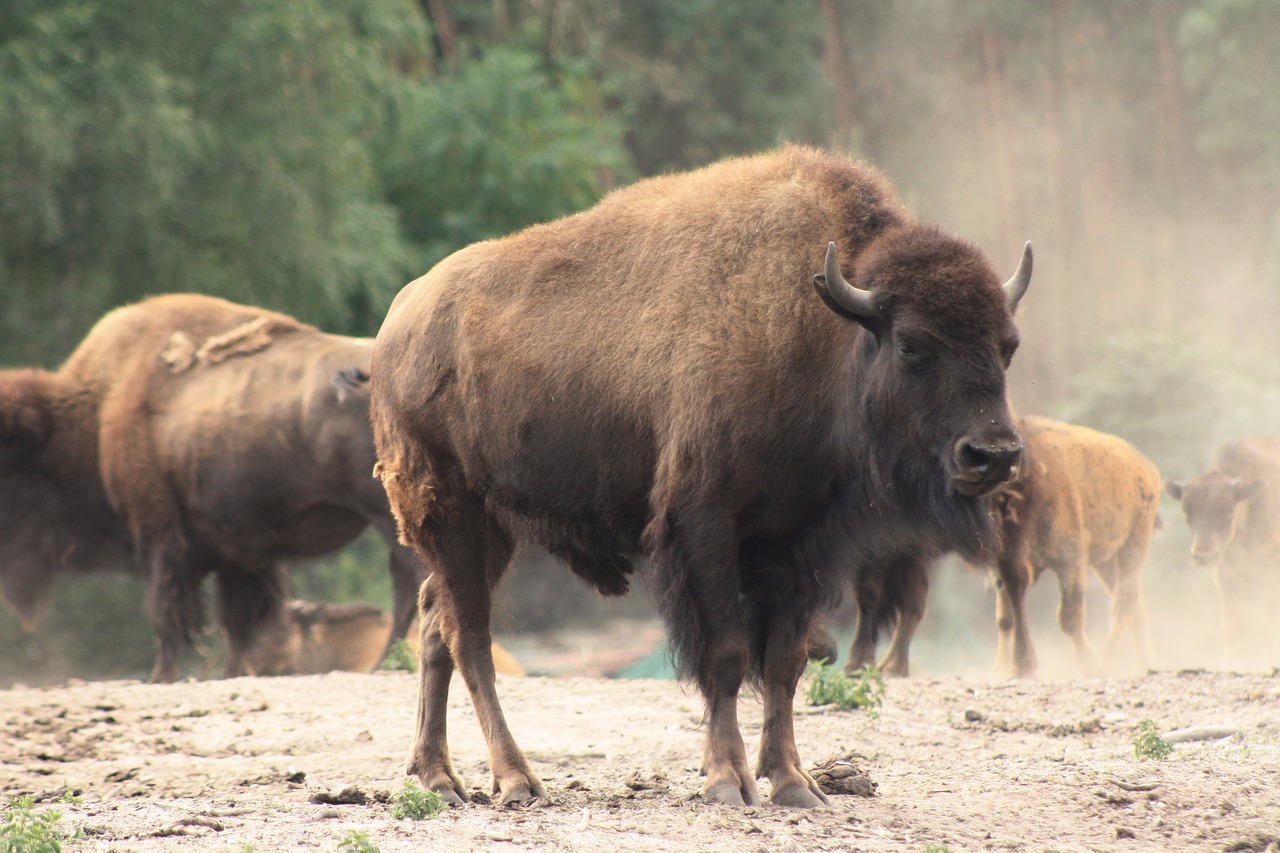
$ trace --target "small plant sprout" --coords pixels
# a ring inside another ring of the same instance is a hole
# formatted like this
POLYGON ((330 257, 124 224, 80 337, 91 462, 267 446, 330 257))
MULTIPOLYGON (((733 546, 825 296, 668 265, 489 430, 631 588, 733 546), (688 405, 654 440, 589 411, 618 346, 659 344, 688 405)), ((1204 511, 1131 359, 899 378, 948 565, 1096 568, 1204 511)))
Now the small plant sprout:
POLYGON ((878 718, 886 690, 886 684, 880 671, 869 664, 851 674, 844 673, 833 665, 814 661, 809 663, 805 675, 809 679, 805 697, 811 705, 833 704, 840 710, 863 709, 873 718, 878 718))
POLYGON ((1160 735, 1158 726, 1153 720, 1147 719, 1140 722, 1138 726, 1138 735, 1135 739, 1134 744, 1135 755, 1141 760, 1163 760, 1173 753, 1174 747, 1160 735))
POLYGON ((371 841, 366 833, 358 830, 350 830, 340 841, 337 848, 338 853, 380 853, 379 848, 371 841))
MULTIPOLYGON (((34 799, 30 796, 21 796, 11 801, 0 820, 0 853, 60 853, 63 842, 81 837, 79 829, 66 830, 61 825, 62 815, 60 811, 50 808, 37 810, 34 806, 34 799)), ((60 802, 73 803, 77 800, 69 791, 60 802)))
POLYGON ((387 652, 380 666, 384 670, 416 672, 418 667, 418 661, 417 656, 412 648, 406 640, 400 639, 395 642, 387 652))
POLYGON ((449 807, 438 792, 425 790, 411 779, 405 779, 402 789, 394 794, 391 813, 394 818, 401 819, 421 820, 431 818, 449 807))

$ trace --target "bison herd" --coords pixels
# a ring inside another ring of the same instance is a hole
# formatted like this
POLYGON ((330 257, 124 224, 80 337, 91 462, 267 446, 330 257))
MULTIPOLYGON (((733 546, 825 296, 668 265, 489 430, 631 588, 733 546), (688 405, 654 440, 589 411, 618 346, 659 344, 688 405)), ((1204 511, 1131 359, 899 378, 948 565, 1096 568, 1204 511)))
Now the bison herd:
POLYGON ((858 619, 847 667, 875 662, 877 634, 894 629, 880 668, 906 676, 912 635, 924 614, 931 564, 949 552, 990 574, 997 591, 998 673, 1027 678, 1037 669, 1025 604, 1027 588, 1048 571, 1060 584, 1059 621, 1085 674, 1100 671, 1127 637, 1142 669, 1152 659, 1141 573, 1156 529, 1161 488, 1181 502, 1194 537, 1191 556, 1214 571, 1226 637, 1235 653, 1276 665, 1277 649, 1250 646, 1273 631, 1280 577, 1280 439, 1228 443, 1211 471, 1192 481, 1163 483, 1154 465, 1123 439, 1011 410, 1004 377, 1020 341, 1012 318, 1031 281, 1031 246, 1005 281, 976 247, 914 218, 875 169, 815 149, 789 147, 619 189, 588 211, 460 250, 399 292, 375 341, 327 334, 284 315, 198 295, 157 296, 105 315, 58 370, 0 370, 0 592, 26 626, 36 622, 58 575, 112 569, 143 576, 158 647, 152 680, 170 680, 204 623, 201 581, 212 575, 230 675, 371 668, 421 613, 419 714, 408 770, 451 802, 468 798, 449 756, 444 718, 453 671, 459 669, 484 734, 499 803, 545 797, 545 788, 507 726, 496 690, 490 602, 519 542, 536 542, 603 595, 621 595, 642 570, 665 622, 680 675, 696 685, 706 702, 705 800, 733 804, 758 804, 757 777, 768 777, 772 803, 808 807, 827 802, 795 749, 791 704, 808 656, 834 650, 822 616, 841 594, 851 593, 858 619), (338 550, 370 526, 390 543, 394 610, 291 602, 285 562, 338 550), (1084 591, 1092 571, 1112 597, 1111 631, 1100 654, 1084 636, 1084 591), (765 720, 753 768, 736 717, 744 683, 762 699, 765 720))

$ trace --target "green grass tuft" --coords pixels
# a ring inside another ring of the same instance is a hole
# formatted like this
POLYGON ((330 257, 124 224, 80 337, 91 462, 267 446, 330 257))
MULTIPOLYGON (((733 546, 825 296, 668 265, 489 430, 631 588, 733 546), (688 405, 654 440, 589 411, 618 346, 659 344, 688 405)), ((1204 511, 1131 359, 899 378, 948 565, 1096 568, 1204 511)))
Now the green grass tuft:
POLYGON ((398 819, 422 820, 434 817, 449 807, 438 791, 426 791, 411 779, 406 779, 401 790, 395 793, 392 804, 392 816, 398 819))
POLYGON ((880 671, 869 664, 851 674, 846 674, 833 665, 812 661, 808 666, 805 673, 808 683, 805 696, 811 705, 833 704, 841 710, 862 709, 874 718, 878 718, 886 691, 886 684, 880 671))

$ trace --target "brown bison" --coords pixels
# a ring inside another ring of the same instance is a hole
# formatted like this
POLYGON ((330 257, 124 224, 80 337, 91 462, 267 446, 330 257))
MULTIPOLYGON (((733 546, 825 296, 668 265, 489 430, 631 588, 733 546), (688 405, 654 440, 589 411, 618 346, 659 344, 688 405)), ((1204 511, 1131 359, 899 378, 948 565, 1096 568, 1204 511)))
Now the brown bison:
POLYGON ((707 704, 704 797, 723 803, 757 804, 756 776, 768 776, 775 804, 812 807, 827 800, 803 767, 794 741, 791 709, 812 618, 828 594, 845 582, 840 567, 895 548, 904 538, 978 557, 996 536, 981 498, 1008 478, 1022 450, 1006 401, 1005 370, 1019 341, 1011 316, 1030 279, 1029 255, 1005 285, 976 248, 910 217, 876 170, 810 149, 791 147, 768 155, 728 160, 691 173, 648 179, 613 194, 586 212, 458 251, 400 292, 375 340, 371 407, 380 471, 403 535, 428 562, 417 736, 407 770, 453 802, 467 796, 449 758, 445 734, 447 695, 455 664, 462 672, 487 741, 495 790, 503 803, 544 796, 544 788, 508 729, 496 695, 490 648, 490 598, 520 536, 530 536, 605 595, 625 592, 636 553, 644 553, 682 677, 694 679, 707 704), (757 685, 766 715, 756 772, 751 772, 737 721, 738 691, 747 677, 757 685))
POLYGON ((58 371, 0 370, 0 586, 6 602, 28 626, 38 618, 58 574, 110 568, 137 571, 149 581, 148 608, 160 641, 152 680, 172 680, 178 659, 205 623, 200 582, 210 573, 217 577, 217 615, 228 639, 227 675, 251 672, 243 654, 257 634, 281 630, 288 580, 280 561, 316 557, 344 546, 371 524, 391 543, 396 635, 402 637, 411 619, 422 572, 415 554, 395 542, 395 528, 381 484, 370 476, 375 460, 368 410, 368 374, 372 342, 323 333, 284 315, 197 295, 169 295, 150 299, 106 314, 58 371))
MULTIPOLYGON (((1085 635, 1085 592, 1091 568, 1112 597, 1112 620, 1101 658, 1112 663, 1126 634, 1132 639, 1139 668, 1147 669, 1151 656, 1148 621, 1141 575, 1158 522, 1160 475, 1154 464, 1124 440, 1106 433, 1041 417, 1027 416, 1018 421, 1025 448, 1019 475, 987 499, 1000 522, 1001 546, 998 557, 987 565, 997 590, 997 673, 1011 677, 1033 677, 1037 660, 1028 627, 1025 600, 1027 589, 1046 570, 1057 574, 1060 589, 1059 624, 1074 644, 1077 661, 1083 673, 1099 672, 1099 657, 1085 635)), ((876 630, 897 617, 889 648, 878 664, 889 675, 909 674, 908 651, 912 636, 924 613, 929 564, 914 554, 858 573, 854 586, 859 616, 845 669, 851 671, 874 661, 876 630)))
POLYGON ((1280 632, 1276 626, 1280 608, 1280 438, 1249 438, 1229 442, 1220 449, 1214 467, 1191 482, 1171 480, 1165 485, 1170 495, 1180 501, 1192 535, 1191 552, 1194 562, 1211 568, 1220 600, 1223 635, 1231 664, 1256 668, 1280 665, 1280 632))

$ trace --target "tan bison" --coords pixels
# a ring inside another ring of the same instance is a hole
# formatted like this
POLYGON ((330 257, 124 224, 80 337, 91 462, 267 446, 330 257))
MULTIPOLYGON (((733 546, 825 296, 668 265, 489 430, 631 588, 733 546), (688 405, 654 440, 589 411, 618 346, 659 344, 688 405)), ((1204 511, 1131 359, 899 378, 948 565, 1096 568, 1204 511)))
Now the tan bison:
POLYGON ((1170 495, 1180 501, 1192 535, 1191 554, 1195 563, 1211 568, 1220 600, 1222 627, 1229 664, 1253 668, 1280 666, 1280 514, 1280 438, 1246 438, 1227 443, 1220 449, 1214 467, 1190 482, 1171 480, 1166 485, 1170 495))
POLYGON ((372 524, 392 545, 391 570, 395 595, 394 635, 402 637, 411 619, 422 572, 415 554, 395 542, 394 525, 381 484, 370 476, 375 459, 367 411, 371 342, 328 334, 283 315, 199 295, 168 295, 116 310, 101 319, 59 370, 0 370, 0 589, 7 604, 30 626, 37 619, 58 574, 108 568, 139 572, 148 581, 148 609, 160 641, 152 680, 172 680, 180 657, 205 624, 200 585, 207 574, 217 576, 217 617, 228 638, 227 675, 252 672, 243 655, 258 634, 282 630, 288 581, 280 561, 317 557, 344 546, 372 524))
MULTIPOLYGON (((1015 479, 987 499, 1000 522, 1001 549, 997 559, 987 564, 997 590, 997 674, 1013 677, 1032 677, 1037 665, 1025 607, 1026 590, 1045 572, 1054 572, 1060 586, 1059 624, 1073 643, 1078 664, 1083 673, 1096 674, 1119 658, 1119 646, 1127 635, 1132 642, 1138 667, 1145 671, 1151 658, 1148 618, 1141 575, 1159 519, 1160 474, 1154 464, 1122 438, 1043 417, 1027 416, 1018 421, 1025 445, 1021 471, 1015 479), (1111 627, 1100 658, 1085 633, 1085 593, 1091 568, 1112 597, 1111 627)), ((930 564, 910 554, 860 572, 854 585, 859 620, 845 669, 849 672, 874 661, 876 630, 897 618, 890 645, 878 664, 887 674, 908 675, 910 639, 924 614, 930 564)))
MULTIPOLYGON (((369 602, 331 603, 294 600, 289 603, 284 632, 266 632, 257 638, 246 655, 251 669, 282 674, 316 674, 336 671, 370 672, 382 662, 388 643, 399 639, 394 634, 391 614, 369 602)), ((512 655, 495 642, 492 649, 497 672, 510 675, 525 675, 524 670, 512 655)), ((406 647, 416 654, 420 646, 418 621, 414 620, 404 638, 406 647)))
POLYGON ((517 540, 528 535, 605 595, 625 592, 636 554, 644 553, 682 677, 695 681, 706 702, 705 799, 730 804, 758 803, 756 777, 768 777, 774 804, 815 807, 827 799, 805 770, 793 738, 792 705, 812 620, 829 594, 847 582, 844 569, 912 540, 937 553, 956 549, 978 558, 996 537, 982 498, 1008 479, 1022 452, 1006 399, 1005 370, 1019 342, 1011 315, 1030 281, 1030 254, 1005 284, 977 248, 911 218, 876 170, 811 149, 790 147, 775 153, 721 162, 694 172, 651 179, 614 193, 589 211, 457 252, 399 293, 375 341, 371 408, 381 473, 404 539, 428 561, 418 726, 408 770, 452 802, 467 797, 445 743, 447 695, 455 666, 460 669, 487 741, 495 790, 504 804, 544 796, 544 787, 509 730, 496 695, 490 645, 491 591, 508 566, 517 540), (757 686, 765 718, 756 770, 751 771, 737 720, 738 692, 747 678, 757 686))

